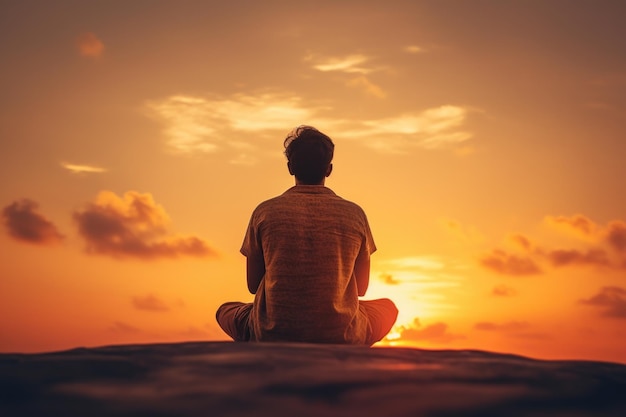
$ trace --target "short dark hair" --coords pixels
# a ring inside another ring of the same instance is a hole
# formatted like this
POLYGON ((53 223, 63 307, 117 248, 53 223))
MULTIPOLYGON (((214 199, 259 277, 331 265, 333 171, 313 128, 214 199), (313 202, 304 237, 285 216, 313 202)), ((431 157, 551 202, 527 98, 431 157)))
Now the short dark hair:
POLYGON ((330 138, 312 126, 301 125, 292 130, 284 141, 285 153, 291 167, 291 171, 299 181, 305 184, 320 184, 325 177, 333 157, 334 149, 334 144, 330 138))

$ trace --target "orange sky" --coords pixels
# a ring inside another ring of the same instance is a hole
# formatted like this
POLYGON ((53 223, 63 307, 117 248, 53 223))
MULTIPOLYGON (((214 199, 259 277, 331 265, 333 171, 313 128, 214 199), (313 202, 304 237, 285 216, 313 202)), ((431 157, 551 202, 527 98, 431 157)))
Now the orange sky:
POLYGON ((214 310, 225 300, 249 301, 240 246, 253 207, 293 185, 282 152, 282 138, 297 124, 312 124, 332 137, 337 145, 333 172, 327 183, 336 193, 361 205, 367 213, 379 251, 373 257, 370 289, 366 298, 391 297, 401 309, 397 325, 386 343, 431 348, 471 348, 516 353, 542 358, 596 359, 626 362, 626 164, 626 47, 625 4, 613 1, 397 1, 287 2, 148 1, 100 2, 1 1, 0 156, 2 225, 0 242, 0 351, 28 352, 119 343, 226 339, 214 320, 214 310))

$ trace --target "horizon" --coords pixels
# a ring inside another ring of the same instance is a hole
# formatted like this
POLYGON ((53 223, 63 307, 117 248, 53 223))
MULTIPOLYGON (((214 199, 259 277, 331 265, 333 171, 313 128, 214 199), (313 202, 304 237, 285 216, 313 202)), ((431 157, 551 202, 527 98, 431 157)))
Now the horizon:
POLYGON ((624 15, 626 4, 604 0, 532 2, 399 1, 392 6, 373 1, 295 4, 285 1, 227 3, 147 1, 86 3, 64 1, 0 2, 0 48, 4 53, 0 103, 0 246, 0 352, 45 352, 106 345, 228 340, 215 321, 215 309, 225 301, 253 301, 245 281, 245 259, 239 252, 251 212, 260 203, 293 186, 283 153, 283 139, 296 125, 312 125, 332 138, 336 147, 332 173, 325 186, 365 209, 378 250, 372 255, 370 285, 365 299, 391 298, 400 310, 396 326, 381 345, 435 349, 473 349, 547 359, 577 359, 626 362, 626 196, 622 186, 626 173, 626 63, 624 15))

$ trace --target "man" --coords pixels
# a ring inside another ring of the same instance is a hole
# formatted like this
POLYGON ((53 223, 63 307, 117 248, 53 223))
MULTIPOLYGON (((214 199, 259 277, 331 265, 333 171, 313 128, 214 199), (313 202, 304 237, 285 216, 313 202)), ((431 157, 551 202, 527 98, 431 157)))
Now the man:
POLYGON ((365 295, 369 282, 370 256, 376 249, 365 213, 359 206, 340 197, 324 185, 326 177, 331 174, 334 145, 329 137, 311 126, 298 126, 284 141, 289 173, 295 176, 295 186, 279 196, 261 203, 252 214, 241 250, 247 259, 247 282, 249 291, 256 296, 253 303, 229 302, 219 308, 215 317, 223 330, 236 341, 278 341, 372 345, 387 334, 396 320, 398 312, 393 302, 387 299, 360 301, 357 297, 365 295))

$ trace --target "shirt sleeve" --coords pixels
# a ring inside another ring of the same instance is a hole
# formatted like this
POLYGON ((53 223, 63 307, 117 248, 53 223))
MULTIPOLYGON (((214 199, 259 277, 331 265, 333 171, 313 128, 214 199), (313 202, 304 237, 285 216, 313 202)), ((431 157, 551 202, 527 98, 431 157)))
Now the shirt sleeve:
POLYGON ((364 240, 365 239, 364 245, 366 249, 370 255, 374 253, 377 249, 367 218, 367 217, 363 211, 363 215, 365 232, 364 240))

